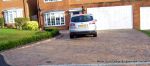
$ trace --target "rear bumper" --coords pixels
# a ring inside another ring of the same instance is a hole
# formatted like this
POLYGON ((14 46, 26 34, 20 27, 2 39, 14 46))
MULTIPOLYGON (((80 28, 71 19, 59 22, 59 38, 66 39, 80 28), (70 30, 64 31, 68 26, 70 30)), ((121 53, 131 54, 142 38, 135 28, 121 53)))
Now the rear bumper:
POLYGON ((70 32, 71 35, 75 35, 88 34, 96 34, 98 32, 94 31, 79 31, 75 32, 70 32))

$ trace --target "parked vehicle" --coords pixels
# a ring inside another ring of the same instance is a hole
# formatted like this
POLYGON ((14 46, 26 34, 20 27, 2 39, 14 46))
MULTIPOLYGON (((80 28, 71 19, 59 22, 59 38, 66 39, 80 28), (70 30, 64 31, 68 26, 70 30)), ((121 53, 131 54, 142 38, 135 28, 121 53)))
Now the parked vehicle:
POLYGON ((92 15, 90 14, 78 14, 80 15, 75 15, 71 17, 70 28, 69 27, 70 34, 70 38, 73 38, 77 35, 85 34, 88 35, 93 35, 93 37, 97 37, 96 24, 96 20, 94 20, 92 15))

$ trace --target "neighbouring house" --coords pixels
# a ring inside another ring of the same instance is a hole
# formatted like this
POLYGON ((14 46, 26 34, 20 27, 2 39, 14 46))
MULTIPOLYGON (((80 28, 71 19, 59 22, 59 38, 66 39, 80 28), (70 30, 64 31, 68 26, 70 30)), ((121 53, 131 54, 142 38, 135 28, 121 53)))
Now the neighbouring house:
POLYGON ((95 20, 96 18, 97 22, 97 30, 101 30, 116 29, 142 29, 140 30, 150 29, 150 1, 148 0, 39 0, 37 1, 38 11, 39 23, 41 28, 48 27, 52 28, 55 27, 59 29, 69 29, 69 25, 71 16, 76 14, 87 13, 93 14, 95 20))
POLYGON ((38 0, 0 0, 0 17, 4 17, 5 21, 5 24, 8 25, 12 25, 15 23, 14 19, 18 17, 22 17, 31 18, 32 20, 31 16, 32 17, 37 15, 37 2, 36 1, 38 0))

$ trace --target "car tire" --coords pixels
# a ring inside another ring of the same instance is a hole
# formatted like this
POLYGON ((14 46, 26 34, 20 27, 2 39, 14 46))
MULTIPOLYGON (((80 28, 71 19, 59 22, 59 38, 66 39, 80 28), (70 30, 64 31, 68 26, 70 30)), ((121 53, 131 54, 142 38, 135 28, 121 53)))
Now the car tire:
POLYGON ((73 39, 75 37, 72 35, 70 35, 70 39, 73 39))
POLYGON ((94 36, 92 37, 97 37, 97 33, 96 33, 92 35, 94 36))
POLYGON ((74 34, 70 33, 70 39, 72 39, 76 36, 74 34))

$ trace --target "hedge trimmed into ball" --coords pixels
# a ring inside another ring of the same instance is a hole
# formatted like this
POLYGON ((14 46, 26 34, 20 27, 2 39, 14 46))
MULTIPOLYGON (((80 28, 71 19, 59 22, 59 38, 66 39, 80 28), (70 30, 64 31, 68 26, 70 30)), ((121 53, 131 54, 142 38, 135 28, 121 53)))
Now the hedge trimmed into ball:
POLYGON ((39 26, 37 21, 27 21, 25 25, 24 24, 23 29, 28 30, 38 30, 39 28, 38 29, 39 26))

